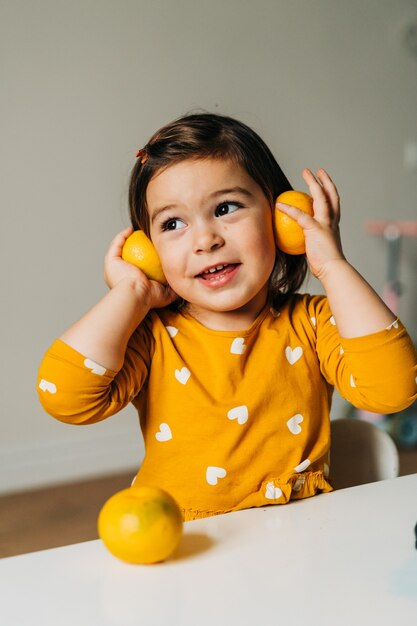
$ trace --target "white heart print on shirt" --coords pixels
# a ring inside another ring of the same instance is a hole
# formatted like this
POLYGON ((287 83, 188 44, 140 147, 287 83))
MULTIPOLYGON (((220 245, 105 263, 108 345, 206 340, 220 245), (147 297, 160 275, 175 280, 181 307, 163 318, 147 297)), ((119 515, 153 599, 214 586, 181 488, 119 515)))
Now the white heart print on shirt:
POLYGON ((295 467, 294 468, 295 471, 299 473, 303 472, 304 471, 310 466, 311 462, 309 459, 307 459, 305 460, 295 467))
POLYGON ((177 328, 173 326, 166 326, 166 329, 169 334, 173 339, 177 334, 179 332, 177 328))
POLYGON ((301 414, 296 414, 287 421, 287 426, 291 433, 295 435, 301 433, 302 429, 300 425, 304 418, 301 414))
POLYGON ((90 369, 92 373, 102 376, 106 373, 106 368, 105 368, 94 361, 88 358, 87 357, 84 361, 84 366, 88 369, 90 369))
POLYGON ((293 349, 289 346, 288 345, 285 349, 285 355, 288 361, 291 365, 295 364, 301 357, 303 353, 302 347, 298 346, 293 349))
POLYGON ((190 377, 191 373, 188 368, 184 367, 180 370, 176 369, 175 372, 175 377, 180 383, 185 385, 190 377))
POLYGON ((275 487, 273 482, 269 482, 266 486, 265 497, 268 499, 277 499, 281 497, 282 495, 282 491, 279 487, 275 487))
POLYGON ((166 423, 161 423, 160 426, 160 430, 155 434, 155 438, 160 442, 164 442, 168 441, 172 439, 172 432, 168 424, 166 423))
POLYGON ((234 339, 231 346, 230 351, 233 354, 243 354, 246 349, 246 345, 244 343, 244 338, 240 337, 234 339))
POLYGON ((238 406, 233 408, 229 411, 227 415, 230 420, 234 420, 237 419, 238 424, 242 425, 243 424, 248 420, 248 410, 247 406, 243 405, 242 406, 238 406))
POLYGON ((54 394, 57 392, 57 388, 55 384, 51 382, 44 379, 41 379, 40 384, 39 382, 39 387, 42 391, 52 393, 50 394, 54 394))
POLYGON ((218 481, 218 479, 224 478, 227 474, 226 470, 223 468, 215 466, 208 466, 206 472, 206 479, 208 484, 213 485, 217 485, 218 481))

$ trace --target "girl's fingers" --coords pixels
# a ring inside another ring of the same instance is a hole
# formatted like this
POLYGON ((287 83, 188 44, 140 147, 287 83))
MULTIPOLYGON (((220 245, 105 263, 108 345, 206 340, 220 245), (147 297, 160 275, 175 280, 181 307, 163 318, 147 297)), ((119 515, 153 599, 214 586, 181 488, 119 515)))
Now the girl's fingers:
POLYGON ((308 186, 310 193, 313 198, 314 212, 314 217, 319 221, 323 223, 330 223, 332 218, 331 215, 331 210, 328 199, 322 186, 309 169, 305 168, 302 173, 303 178, 308 186))
POLYGON ((127 238, 133 231, 133 227, 128 227, 122 231, 117 234, 111 242, 107 254, 110 257, 120 257, 122 253, 122 249, 127 238))
POLYGON ((321 167, 317 172, 317 179, 314 175, 308 168, 304 168, 302 175, 308 186, 313 199, 314 215, 311 216, 295 207, 281 203, 277 203, 279 209, 295 220, 304 229, 310 229, 315 227, 319 223, 333 228, 337 227, 340 217, 340 199, 337 189, 328 173, 321 167))
POLYGON ((317 173, 317 174, 330 201, 333 211, 334 216, 338 223, 340 216, 340 198, 337 189, 328 173, 322 168, 320 168, 317 173))
POLYGON ((281 211, 293 219, 304 229, 308 229, 314 227, 316 223, 316 219, 312 216, 305 212, 291 205, 286 204, 281 202, 277 202, 276 204, 280 211, 281 211))
POLYGON ((120 231, 117 236, 121 236, 125 238, 123 239, 127 239, 128 236, 133 233, 133 229, 134 230, 132 226, 130 226, 120 231))
POLYGON ((327 199, 324 190, 320 181, 319 182, 309 168, 304 168, 302 175, 309 188, 310 192, 312 193, 313 197, 317 196, 317 199, 321 199, 325 201, 327 199))
POLYGON ((309 188, 314 201, 314 214, 315 218, 322 222, 330 224, 338 221, 339 217, 339 200, 336 188, 325 170, 321 169, 317 172, 318 181, 309 168, 305 168, 302 175, 309 188))

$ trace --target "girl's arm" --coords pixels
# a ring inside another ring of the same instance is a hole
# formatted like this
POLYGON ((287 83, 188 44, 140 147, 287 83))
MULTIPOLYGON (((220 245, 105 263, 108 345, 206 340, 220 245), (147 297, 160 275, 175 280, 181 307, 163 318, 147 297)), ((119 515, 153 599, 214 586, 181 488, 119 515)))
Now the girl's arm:
POLYGON ((394 322, 396 318, 378 295, 360 274, 348 263, 343 254, 339 231, 340 209, 339 195, 334 184, 324 169, 318 169, 317 180, 309 169, 304 169, 303 176, 313 198, 314 216, 310 216, 294 207, 280 203, 278 208, 296 220, 304 230, 306 241, 306 254, 310 269, 313 275, 320 280, 324 288, 341 337, 350 338, 357 337, 380 331, 394 322))
POLYGON ((326 292, 329 304, 337 325, 341 337, 352 338, 370 334, 380 331, 392 324, 396 318, 374 290, 366 281, 345 259, 338 261, 334 261, 328 265, 320 280, 326 292))
POLYGON ((121 259, 122 246, 133 230, 129 228, 118 234, 111 243, 105 259, 105 278, 110 290, 98 303, 60 337, 63 342, 109 370, 119 371, 122 367, 128 342, 133 332, 152 308, 159 308, 167 305, 177 297, 170 287, 147 279, 142 271, 121 259))

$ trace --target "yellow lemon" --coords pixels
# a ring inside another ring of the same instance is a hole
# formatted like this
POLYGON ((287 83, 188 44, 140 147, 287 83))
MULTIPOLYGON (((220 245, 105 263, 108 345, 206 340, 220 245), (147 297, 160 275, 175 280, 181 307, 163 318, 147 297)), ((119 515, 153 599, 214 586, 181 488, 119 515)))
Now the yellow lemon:
POLYGON ((139 230, 133 232, 127 239, 122 250, 122 259, 140 268, 148 278, 164 284, 167 283, 160 261, 158 254, 153 244, 143 231, 139 230))
MULTIPOLYGON (((303 230, 296 221, 284 213, 276 206, 274 214, 275 228, 275 237, 277 246, 284 252, 293 255, 305 254, 305 239, 303 230)), ((291 190, 279 195, 276 201, 291 205, 313 216, 313 200, 311 196, 303 192, 291 190)))
POLYGON ((180 508, 172 496, 163 490, 155 487, 134 486, 118 492, 107 500, 101 510, 98 517, 98 533, 107 549, 115 556, 124 561, 137 564, 148 564, 162 561, 168 558, 178 546, 182 535, 183 521, 180 508))

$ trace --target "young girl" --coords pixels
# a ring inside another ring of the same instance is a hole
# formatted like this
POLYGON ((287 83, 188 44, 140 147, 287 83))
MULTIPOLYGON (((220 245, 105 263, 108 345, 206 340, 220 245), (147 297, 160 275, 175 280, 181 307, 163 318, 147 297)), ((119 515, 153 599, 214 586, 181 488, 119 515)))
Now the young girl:
POLYGON ((306 497, 329 490, 330 405, 334 386, 356 407, 388 414, 408 407, 416 397, 416 355, 407 331, 343 255, 338 227, 340 215, 338 191, 325 170, 302 172, 314 202, 314 218, 287 204, 279 207, 304 228, 307 255, 289 256, 275 248, 272 213, 277 195, 292 188, 263 140, 246 125, 225 116, 201 114, 182 117, 158 131, 140 152, 132 172, 129 197, 132 226, 148 233, 158 251, 168 286, 147 279, 142 271, 121 259, 122 246, 132 231, 131 227, 116 235, 105 258, 105 277, 110 290, 103 299, 55 341, 46 354, 39 370, 38 397, 48 413, 69 424, 91 424, 115 414, 132 401, 139 413, 146 453, 135 484, 159 486, 172 494, 181 506, 185 520, 306 497), (312 274, 321 281, 328 297, 296 294, 306 275, 307 263, 312 274))

